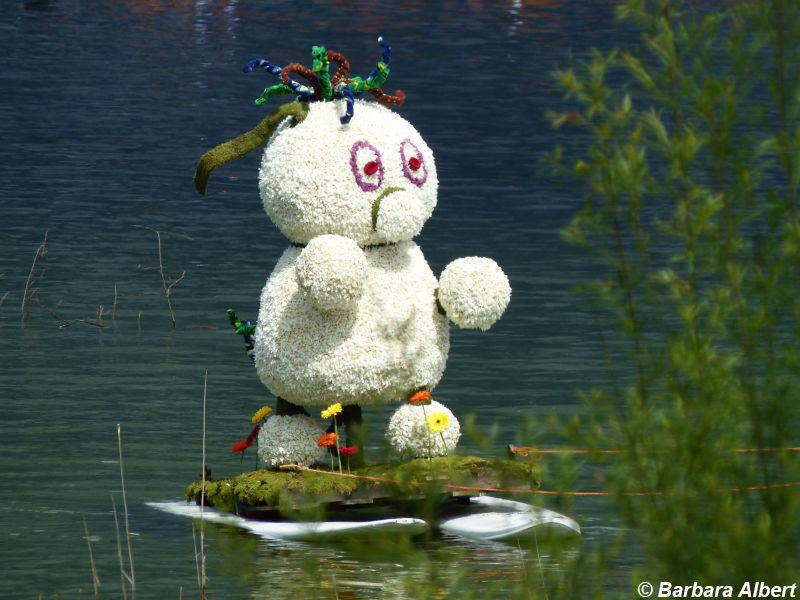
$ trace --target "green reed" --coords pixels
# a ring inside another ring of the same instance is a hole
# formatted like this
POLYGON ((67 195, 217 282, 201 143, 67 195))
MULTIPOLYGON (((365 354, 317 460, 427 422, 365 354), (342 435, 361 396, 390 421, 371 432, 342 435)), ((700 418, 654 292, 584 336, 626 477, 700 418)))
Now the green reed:
POLYGON ((621 448, 625 453, 604 459, 608 463, 606 486, 620 515, 641 544, 641 564, 632 579, 735 586, 749 580, 789 584, 800 570, 800 488, 780 485, 800 481, 800 454, 783 450, 743 453, 736 448, 776 449, 799 445, 800 369, 800 219, 797 212, 800 159, 800 3, 787 0, 733 0, 712 13, 678 0, 628 0, 617 8, 622 25, 639 32, 636 46, 603 54, 595 50, 590 59, 554 73, 570 108, 547 115, 553 124, 573 134, 570 151, 557 147, 547 159, 562 173, 582 184, 586 202, 562 232, 565 240, 587 251, 599 274, 581 286, 598 321, 614 382, 584 393, 588 416, 573 419, 564 429, 573 443, 590 448, 621 448))

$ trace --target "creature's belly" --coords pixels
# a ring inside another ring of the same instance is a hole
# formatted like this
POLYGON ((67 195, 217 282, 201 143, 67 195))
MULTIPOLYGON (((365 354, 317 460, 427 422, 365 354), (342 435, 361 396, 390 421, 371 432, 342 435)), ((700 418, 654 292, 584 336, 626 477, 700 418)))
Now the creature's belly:
POLYGON ((446 318, 438 312, 434 295, 437 281, 418 246, 411 241, 364 250, 368 262, 367 281, 364 293, 353 311, 324 313, 317 310, 304 297, 295 277, 295 263, 302 249, 291 247, 285 251, 263 289, 256 338, 256 367, 261 380, 273 394, 300 405, 325 406, 333 402, 365 404, 378 404, 402 400, 419 387, 437 385, 443 373, 449 348, 449 336, 446 318))

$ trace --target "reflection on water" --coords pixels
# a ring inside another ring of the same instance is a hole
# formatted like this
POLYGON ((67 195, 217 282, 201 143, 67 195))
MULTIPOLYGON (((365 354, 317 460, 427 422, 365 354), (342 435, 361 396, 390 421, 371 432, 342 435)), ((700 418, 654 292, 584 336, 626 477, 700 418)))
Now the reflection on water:
POLYGON ((412 537, 396 530, 389 536, 385 530, 361 531, 357 534, 311 542, 274 540, 275 528, 259 529, 260 523, 206 509, 205 521, 201 520, 199 507, 179 502, 148 503, 151 508, 175 516, 192 518, 195 530, 202 528, 209 542, 209 553, 217 559, 218 574, 260 582, 254 597, 259 597, 268 590, 270 598, 313 597, 318 593, 347 594, 357 597, 362 593, 392 598, 415 598, 431 596, 456 597, 467 591, 480 597, 525 589, 532 592, 547 587, 551 575, 568 568, 578 555, 578 539, 572 532, 557 526, 541 527, 528 531, 525 536, 505 542, 476 541, 432 531, 412 537))
MULTIPOLYGON (((457 256, 489 255, 503 266, 513 286, 512 302, 504 318, 488 333, 454 330, 448 368, 435 396, 460 416, 476 413, 484 430, 499 425, 491 449, 532 441, 516 431, 524 415, 533 419, 533 432, 551 414, 571 415, 576 409, 575 387, 601 380, 602 364, 591 321, 569 287, 591 267, 562 244, 558 231, 582 200, 537 169, 539 155, 561 139, 545 124, 544 111, 562 102, 547 74, 572 51, 576 59, 625 36, 612 23, 610 3, 575 0, 363 3, 220 0, 97 0, 24 0, 0 16, 0 87, 0 344, 0 598, 92 594, 81 515, 86 515, 104 593, 113 594, 118 577, 111 494, 120 506, 115 425, 121 422, 139 598, 177 597, 179 588, 194 589, 195 567, 190 523, 146 508, 146 501, 181 498, 183 486, 199 473, 202 380, 208 369, 208 463, 219 476, 240 468, 229 446, 246 431, 253 408, 271 401, 227 325, 226 308, 254 319, 261 287, 287 243, 263 213, 257 191, 258 153, 219 169, 209 198, 197 197, 190 182, 196 160, 208 148, 254 126, 266 113, 251 102, 270 81, 264 74, 242 75, 241 64, 258 55, 280 63, 307 62, 310 45, 322 43, 349 56, 354 73, 367 73, 377 57, 376 36, 383 33, 394 47, 389 90, 403 89, 409 97, 401 112, 421 131, 436 154, 440 183, 439 205, 418 240, 435 273, 457 256), (159 261, 154 238, 142 225, 191 237, 164 235, 164 267, 171 275, 187 274, 171 293, 178 327, 173 332, 158 273, 149 268, 159 261), (33 255, 46 229, 50 246, 38 282, 28 327, 20 329, 20 310, 33 255), (101 328, 85 325, 102 314, 101 328)), ((536 571, 532 550, 435 538, 411 545, 401 561, 391 546, 370 547, 368 553, 341 547, 277 545, 226 527, 210 527, 211 590, 220 597, 287 595, 300 584, 311 598, 335 588, 340 597, 414 596, 416 586, 433 580, 444 592, 462 585, 509 590, 536 571), (300 577, 310 564, 318 576, 300 577)), ((590 540, 609 539, 609 510, 594 499, 571 510, 590 540)), ((386 410, 368 411, 374 426, 370 452, 379 453, 386 410)), ((545 548, 540 556, 545 572, 565 565, 545 548)), ((591 473, 582 470, 577 486, 591 486, 591 473)))
POLYGON ((512 544, 470 541, 446 535, 436 538, 412 541, 404 538, 357 538, 335 544, 316 544, 263 540, 253 536, 244 539, 240 530, 225 525, 208 525, 207 534, 210 538, 210 552, 221 557, 218 575, 231 576, 250 581, 252 585, 251 598, 333 597, 336 593, 341 598, 386 598, 455 597, 466 590, 477 597, 494 597, 524 588, 534 591, 542 589, 542 572, 562 569, 577 556, 577 545, 573 542, 566 546, 542 539, 538 549, 516 547, 512 544))

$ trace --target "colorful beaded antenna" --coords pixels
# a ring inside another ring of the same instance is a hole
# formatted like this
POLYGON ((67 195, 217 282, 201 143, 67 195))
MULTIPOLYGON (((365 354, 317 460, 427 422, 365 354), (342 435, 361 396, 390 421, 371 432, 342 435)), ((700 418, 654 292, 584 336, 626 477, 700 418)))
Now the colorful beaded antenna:
POLYGON ((382 36, 377 40, 382 49, 381 59, 376 65, 376 69, 365 79, 358 76, 348 78, 349 68, 349 61, 340 53, 328 50, 323 46, 312 46, 312 69, 295 62, 281 68, 266 59, 252 59, 243 68, 244 73, 248 73, 257 68, 261 68, 281 77, 282 83, 267 87, 259 98, 255 100, 255 105, 262 105, 275 96, 296 94, 298 101, 306 102, 315 101, 327 101, 344 98, 346 102, 346 113, 340 119, 342 124, 348 124, 354 115, 354 97, 368 91, 379 101, 388 105, 401 106, 405 100, 405 95, 401 90, 397 90, 394 96, 386 94, 380 87, 388 79, 391 48, 382 36), (291 73, 298 73, 310 83, 311 87, 299 83, 289 78, 291 73), (338 68, 333 78, 329 77, 331 61, 337 63, 338 68))

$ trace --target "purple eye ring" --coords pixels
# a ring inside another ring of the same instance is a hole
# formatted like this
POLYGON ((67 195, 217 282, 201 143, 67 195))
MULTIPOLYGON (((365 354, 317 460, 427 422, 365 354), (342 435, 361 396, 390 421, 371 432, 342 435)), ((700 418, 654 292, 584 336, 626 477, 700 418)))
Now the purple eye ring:
POLYGON ((353 144, 350 153, 350 164, 352 172, 357 184, 363 191, 368 192, 376 190, 381 186, 384 178, 384 168, 382 164, 381 154, 377 148, 365 140, 361 140, 353 144), (359 169, 357 157, 358 151, 365 148, 374 153, 374 161, 370 161, 377 163, 377 172, 373 175, 369 175, 370 179, 377 177, 377 181, 370 181, 366 180, 363 171, 359 169))
POLYGON ((400 154, 403 171, 405 177, 418 187, 421 187, 427 179, 428 173, 422 153, 416 145, 408 139, 404 139, 400 145, 400 154), (416 168, 412 170, 410 166, 411 159, 416 159, 415 164, 416 168), (413 151, 407 154, 407 147, 413 151))

